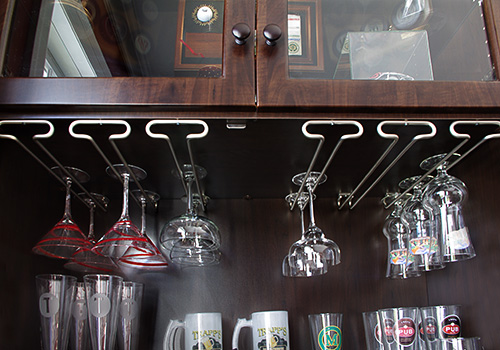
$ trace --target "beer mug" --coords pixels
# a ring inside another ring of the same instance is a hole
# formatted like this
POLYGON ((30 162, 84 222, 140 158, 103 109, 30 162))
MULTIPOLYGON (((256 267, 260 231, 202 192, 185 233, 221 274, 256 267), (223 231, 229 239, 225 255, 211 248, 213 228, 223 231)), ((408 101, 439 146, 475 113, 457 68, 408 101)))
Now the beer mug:
POLYGON ((167 328, 163 345, 164 350, 172 350, 176 349, 175 343, 177 330, 183 328, 185 332, 184 341, 184 350, 222 350, 222 320, 221 313, 192 313, 186 315, 184 321, 178 320, 171 320, 167 328))
POLYGON ((239 335, 242 328, 247 327, 252 328, 252 334, 253 350, 290 350, 288 320, 288 311, 264 311, 252 313, 252 316, 250 320, 244 319, 242 318, 238 319, 233 332, 232 343, 232 349, 238 349, 238 345, 239 335))

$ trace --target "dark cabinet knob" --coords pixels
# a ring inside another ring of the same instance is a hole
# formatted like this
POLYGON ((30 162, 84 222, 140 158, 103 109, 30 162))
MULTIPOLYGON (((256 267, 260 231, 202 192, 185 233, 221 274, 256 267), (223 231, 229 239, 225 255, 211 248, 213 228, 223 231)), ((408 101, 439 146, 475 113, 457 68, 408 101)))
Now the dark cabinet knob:
POLYGON ((266 39, 266 44, 270 46, 272 46, 276 45, 276 41, 281 37, 282 33, 282 32, 279 26, 275 24, 268 24, 264 29, 263 34, 266 39))
POLYGON ((251 33, 251 28, 245 23, 239 23, 235 25, 234 25, 232 29, 232 33, 235 38, 235 42, 239 45, 244 45, 246 42, 251 33))

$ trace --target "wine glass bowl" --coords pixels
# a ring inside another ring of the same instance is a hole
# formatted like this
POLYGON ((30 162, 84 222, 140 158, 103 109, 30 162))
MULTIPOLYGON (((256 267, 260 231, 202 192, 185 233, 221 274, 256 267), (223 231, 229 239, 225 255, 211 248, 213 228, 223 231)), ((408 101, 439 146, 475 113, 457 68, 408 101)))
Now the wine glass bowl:
MULTIPOLYGON (((293 183, 302 187, 306 187, 310 212, 310 223, 307 229, 303 230, 301 239, 295 242, 290 248, 288 254, 288 262, 289 266, 282 266, 282 271, 293 277, 308 277, 320 275, 327 273, 329 266, 334 266, 340 263, 341 259, 340 249, 335 242, 327 238, 322 230, 315 223, 313 204, 314 200, 314 191, 317 185, 324 183, 327 177, 318 172, 310 172, 309 174, 305 173, 300 173, 292 178, 293 183)), ((299 202, 300 197, 296 200, 299 202)))
POLYGON ((197 208, 200 206, 203 199, 199 193, 197 197, 192 193, 192 185, 195 179, 203 179, 206 175, 206 170, 199 166, 192 167, 190 164, 184 164, 182 170, 182 179, 186 186, 187 209, 185 213, 170 220, 163 227, 160 234, 159 243, 163 254, 172 261, 180 265, 203 266, 218 263, 221 255, 219 249, 221 245, 221 237, 219 229, 213 221, 197 213, 197 208))
POLYGON ((423 200, 423 188, 434 178, 431 176, 427 176, 422 179, 420 175, 404 179, 399 183, 399 187, 404 190, 413 186, 413 195, 406 201, 401 214, 402 218, 408 225, 410 231, 409 236, 409 253, 413 255, 414 261, 421 269, 427 271, 445 268, 443 260, 439 237, 434 225, 434 216, 431 209, 424 205, 423 200))
POLYGON ((71 214, 71 191, 72 177, 81 183, 89 181, 90 177, 87 173, 79 169, 72 167, 64 167, 65 171, 59 167, 50 168, 54 173, 62 178, 66 184, 65 208, 63 216, 49 232, 42 237, 42 239, 31 249, 34 253, 53 258, 64 259, 70 259, 77 250, 82 248, 87 249, 91 248, 92 244, 74 221, 71 214))
POLYGON ((118 265, 123 268, 131 268, 152 271, 164 270, 169 265, 159 250, 147 235, 146 232, 146 213, 147 203, 150 202, 156 207, 160 197, 157 193, 150 191, 133 190, 132 193, 136 199, 138 199, 141 205, 141 227, 140 234, 149 242, 149 246, 144 247, 134 242, 118 260, 118 265))
POLYGON ((409 194, 401 195, 398 193, 387 193, 385 197, 381 201, 386 206, 395 200, 393 211, 386 217, 383 228, 383 232, 387 239, 388 245, 386 277, 393 279, 405 279, 411 277, 417 277, 421 275, 419 265, 415 263, 415 256, 412 254, 409 246, 410 228, 406 222, 401 218, 404 203, 412 196, 409 194))
MULTIPOLYGON (((141 233, 137 226, 130 220, 128 203, 129 195, 129 190, 130 174, 128 169, 130 169, 138 180, 142 180, 146 177, 146 173, 143 169, 129 164, 128 168, 123 164, 116 164, 112 166, 119 174, 123 182, 123 203, 121 216, 118 220, 96 244, 93 249, 102 255, 115 259, 120 259, 131 246, 137 247, 143 253, 150 253, 154 256, 156 247, 145 237, 141 233)), ((105 171, 112 177, 116 177, 115 173, 109 166, 105 171)))
POLYGON ((432 181, 429 182, 423 194, 423 203, 432 210, 435 219, 434 222, 435 228, 440 235, 444 262, 455 262, 473 258, 476 254, 462 213, 462 206, 467 198, 468 192, 465 184, 457 178, 448 174, 447 169, 449 163, 454 161, 461 155, 455 154, 451 155, 444 163, 445 154, 441 154, 425 159, 420 165, 422 169, 427 170, 431 169, 441 162, 437 169, 437 174, 432 181))
POLYGON ((90 209, 90 214, 88 238, 92 245, 92 247, 83 247, 78 249, 64 266, 66 269, 87 273, 94 273, 98 272, 103 273, 110 273, 115 272, 118 268, 112 259, 103 255, 97 251, 92 249, 96 242, 94 228, 94 216, 96 205, 95 200, 101 204, 106 209, 109 203, 108 198, 100 194, 94 193, 90 193, 91 197, 85 193, 80 193, 79 195, 88 205, 90 209))

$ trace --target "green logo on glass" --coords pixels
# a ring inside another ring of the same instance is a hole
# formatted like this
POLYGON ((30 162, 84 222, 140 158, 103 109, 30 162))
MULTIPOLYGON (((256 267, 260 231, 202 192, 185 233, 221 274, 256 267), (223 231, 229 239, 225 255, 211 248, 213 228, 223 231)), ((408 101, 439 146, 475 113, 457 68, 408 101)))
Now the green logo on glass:
POLYGON ((340 350, 342 343, 342 334, 340 329, 336 326, 326 326, 318 335, 318 344, 322 350, 340 350))

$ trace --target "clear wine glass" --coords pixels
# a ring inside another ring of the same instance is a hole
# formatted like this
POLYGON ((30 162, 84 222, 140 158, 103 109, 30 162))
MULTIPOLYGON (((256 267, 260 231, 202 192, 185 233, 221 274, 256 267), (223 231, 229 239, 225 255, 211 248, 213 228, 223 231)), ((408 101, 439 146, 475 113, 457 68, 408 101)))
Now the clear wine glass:
MULTIPOLYGON (((421 274, 418 264, 413 263, 415 258, 411 253, 409 246, 410 229, 406 222, 401 217, 404 203, 412 196, 407 193, 395 202, 393 211, 386 217, 383 228, 383 232, 388 241, 388 253, 386 277, 394 279, 403 279, 420 276, 421 274)), ((399 196, 399 193, 387 193, 385 197, 381 200, 385 207, 399 196)))
POLYGON ((320 178, 320 172, 311 172, 307 178, 305 178, 305 173, 297 174, 292 180, 296 185, 301 185, 304 181, 309 194, 310 223, 304 234, 304 240, 301 239, 292 245, 289 251, 289 262, 292 272, 294 268, 305 273, 297 277, 306 277, 320 275, 324 274, 328 272, 328 266, 333 266, 340 263, 340 250, 337 244, 333 241, 326 238, 322 230, 317 226, 315 222, 313 202, 314 202, 313 193, 315 187, 327 180, 325 174, 320 178))
POLYGON ((157 193, 150 191, 144 191, 144 195, 141 190, 135 190, 131 192, 141 202, 141 234, 150 242, 152 247, 154 247, 154 252, 146 250, 142 247, 132 244, 118 261, 118 265, 123 268, 132 268, 150 271, 157 271, 164 270, 169 265, 161 253, 151 240, 146 233, 146 210, 148 201, 154 202, 155 207, 160 198, 160 197, 157 193))
POLYGON ((403 180, 399 183, 399 187, 404 190, 415 184, 419 180, 418 184, 413 187, 413 193, 410 199, 407 200, 403 208, 402 214, 402 218, 408 225, 410 230, 409 237, 409 249, 414 258, 414 263, 418 265, 421 270, 428 271, 445 268, 441 251, 440 241, 434 225, 434 219, 432 210, 423 204, 423 190, 428 182, 432 180, 433 176, 427 176, 421 180, 419 176, 414 176, 403 180))
MULTIPOLYGON (((123 181, 123 204, 121 216, 118 220, 111 228, 96 244, 93 249, 96 252, 113 259, 120 259, 132 245, 145 253, 155 254, 156 247, 152 244, 150 240, 143 236, 137 226, 132 223, 129 214, 129 190, 130 174, 125 165, 121 164, 112 165, 123 181)), ((138 180, 142 180, 146 177, 146 173, 143 169, 129 164, 129 168, 138 180)), ((114 173, 109 166, 106 170, 110 176, 115 177, 114 173)))
MULTIPOLYGON (((301 238, 299 241, 305 241, 305 227, 304 210, 310 195, 306 192, 302 192, 299 197, 297 193, 292 193, 286 196, 285 199, 290 206, 296 201, 297 205, 299 209, 301 225, 301 238)), ((297 277, 298 274, 305 274, 305 271, 299 271, 295 268, 291 268, 289 261, 288 253, 284 258, 282 264, 282 272, 283 276, 288 277, 297 277)))
MULTIPOLYGON (((461 155, 453 154, 450 158, 437 167, 437 174, 432 181, 429 182, 424 192, 423 201, 425 205, 432 209, 435 220, 435 226, 441 236, 441 240, 444 262, 454 262, 474 258, 476 254, 470 237, 468 229, 463 218, 462 207, 467 198, 468 192, 465 184, 457 178, 452 176, 447 173, 447 165, 457 159, 461 155)), ((426 159, 419 165, 423 170, 429 170, 444 159, 445 154, 440 154, 426 159)))
MULTIPOLYGON (((72 179, 59 167, 54 167, 50 169, 65 181, 66 185, 65 207, 63 216, 59 222, 46 234, 42 238, 32 249, 34 253, 53 258, 66 259, 70 259, 75 252, 81 248, 91 248, 92 244, 74 221, 71 214, 71 189, 72 179)), ((64 167, 68 173, 80 183, 85 183, 91 178, 87 173, 79 169, 71 167, 64 167)))
POLYGON ((107 207, 109 202, 108 198, 100 194, 95 193, 91 193, 92 197, 91 197, 84 193, 80 193, 79 195, 90 206, 90 214, 88 240, 92 243, 92 247, 79 248, 73 255, 69 261, 63 266, 70 270, 88 273, 108 273, 117 272, 118 268, 112 259, 101 254, 97 251, 92 249, 96 242, 94 226, 94 220, 96 204, 94 199, 100 203, 103 207, 107 207))
POLYGON ((170 220, 163 226, 160 236, 160 245, 163 254, 176 264, 183 265, 202 266, 215 264, 220 261, 221 254, 219 250, 221 244, 220 233, 217 226, 214 222, 207 218, 198 214, 196 210, 197 203, 194 199, 192 191, 192 185, 195 179, 195 171, 199 180, 206 176, 206 171, 203 167, 196 166, 194 170, 190 164, 183 164, 183 179, 186 183, 187 193, 187 208, 186 213, 170 220))

